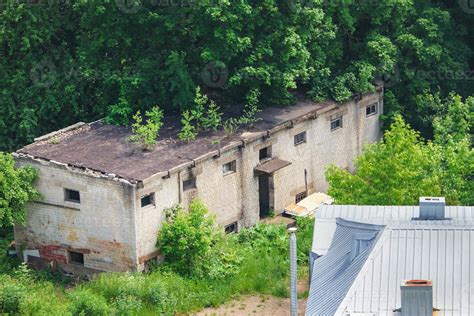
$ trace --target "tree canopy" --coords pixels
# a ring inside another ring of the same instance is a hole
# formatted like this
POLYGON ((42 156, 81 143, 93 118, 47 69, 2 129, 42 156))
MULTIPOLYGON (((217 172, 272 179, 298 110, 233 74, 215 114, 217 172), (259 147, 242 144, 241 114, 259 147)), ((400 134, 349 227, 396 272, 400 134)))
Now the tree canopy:
POLYGON ((193 110, 197 86, 222 108, 229 103, 245 104, 252 95, 259 94, 259 106, 291 104, 295 102, 295 90, 317 100, 331 98, 340 102, 351 98, 353 94, 373 91, 375 78, 384 80, 387 88, 385 108, 387 120, 401 112, 407 121, 427 138, 432 136, 431 120, 442 111, 426 97, 438 93, 445 98, 452 90, 464 97, 473 94, 472 77, 468 71, 472 66, 473 33, 466 32, 474 26, 474 13, 451 1, 380 1, 260 0, 176 1, 70 0, 65 1, 5 2, 0 13, 0 90, 0 150, 12 150, 30 141, 36 136, 78 122, 107 117, 109 122, 127 125, 138 110, 144 113, 158 103, 165 113, 193 110))
MULTIPOLYGON (((382 141, 367 146, 362 155, 357 158, 355 162, 356 172, 352 174, 346 170, 333 166, 328 168, 326 175, 329 185, 329 194, 334 197, 337 203, 344 204, 389 205, 417 205, 419 196, 445 196, 449 204, 474 205, 474 184, 472 180, 474 173, 474 151, 471 145, 469 133, 473 126, 472 110, 474 98, 469 98, 464 103, 459 95, 451 95, 443 104, 446 109, 444 115, 436 118, 434 122, 435 137, 433 141, 426 142, 420 137, 419 133, 411 128, 400 115, 396 116, 394 122, 386 132, 382 141)), ((437 96, 430 96, 438 102, 441 102, 437 96)))
POLYGON ((37 176, 37 171, 30 167, 16 168, 13 158, 10 154, 0 152, 0 227, 5 227, 10 226, 16 223, 24 223, 27 215, 25 204, 32 200, 40 197, 38 191, 32 186, 37 176))

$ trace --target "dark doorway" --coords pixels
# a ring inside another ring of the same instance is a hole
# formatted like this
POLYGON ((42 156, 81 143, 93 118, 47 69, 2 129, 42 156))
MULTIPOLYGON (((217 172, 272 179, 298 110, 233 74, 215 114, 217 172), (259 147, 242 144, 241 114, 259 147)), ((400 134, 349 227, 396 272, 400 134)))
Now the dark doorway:
POLYGON ((260 216, 261 218, 266 217, 269 215, 270 207, 270 189, 269 176, 267 175, 260 175, 259 178, 259 198, 260 216))

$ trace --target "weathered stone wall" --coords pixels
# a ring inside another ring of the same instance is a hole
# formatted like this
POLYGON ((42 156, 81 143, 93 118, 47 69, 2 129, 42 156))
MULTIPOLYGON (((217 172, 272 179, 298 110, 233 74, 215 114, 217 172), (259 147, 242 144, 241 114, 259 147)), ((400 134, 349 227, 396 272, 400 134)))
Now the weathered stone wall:
POLYGON ((308 171, 308 185, 310 193, 318 191, 325 192, 328 186, 324 176, 325 168, 332 163, 353 171, 353 160, 361 151, 364 144, 378 140, 380 136, 379 116, 383 109, 382 92, 363 97, 359 102, 351 102, 323 111, 316 117, 302 121, 289 128, 284 128, 273 134, 250 141, 199 161, 191 168, 175 168, 166 176, 156 176, 144 182, 143 186, 133 185, 103 177, 93 176, 82 170, 71 169, 53 162, 42 162, 28 158, 17 158, 18 163, 32 165, 39 169, 38 189, 45 199, 29 206, 29 218, 27 227, 16 227, 15 236, 19 249, 38 250, 43 259, 54 262, 68 271, 79 273, 86 271, 118 271, 143 269, 145 261, 156 257, 158 253, 156 248, 157 234, 165 218, 164 210, 177 204, 187 207, 194 198, 200 198, 216 216, 218 223, 222 226, 237 222, 239 229, 256 224, 259 220, 259 193, 258 178, 253 170, 259 165, 259 149, 271 146, 272 157, 288 161, 292 164, 274 173, 271 178, 271 205, 278 214, 289 204, 294 202, 296 194, 305 191, 304 169, 308 171), (81 204, 75 204, 64 200, 64 188, 81 191, 81 204), (84 253, 84 268, 70 262, 67 250, 84 253), (366 105, 380 101, 378 115, 366 117, 366 105), (330 129, 331 118, 343 115, 343 128, 334 131, 330 129), (223 165, 235 159, 237 172, 223 174, 223 165), (306 143, 294 146, 294 135, 306 131, 306 143), (183 190, 183 181, 196 177, 196 189, 183 190), (154 204, 141 207, 141 197, 154 193, 154 204))
POLYGON ((285 160, 292 162, 292 165, 274 173, 274 203, 276 213, 280 212, 288 205, 295 202, 295 195, 305 191, 304 170, 308 171, 308 184, 309 192, 326 192, 328 187, 324 174, 327 167, 331 164, 353 171, 353 161, 362 151, 364 144, 375 142, 380 139, 380 123, 379 116, 383 107, 381 95, 378 115, 366 117, 366 106, 375 102, 379 101, 379 94, 365 96, 359 103, 350 102, 321 115, 314 120, 304 122, 292 129, 279 133, 278 140, 273 147, 273 156, 285 160), (330 126, 331 119, 340 115, 343 117, 343 127, 332 132, 330 126), (307 136, 307 142, 294 147, 294 135, 306 130, 307 136))
POLYGON ((137 198, 154 191, 156 196, 156 206, 149 206, 139 211, 140 218, 138 254, 141 258, 147 259, 156 254, 157 233, 164 218, 163 209, 179 203, 185 207, 195 198, 201 199, 215 215, 221 227, 237 221, 239 228, 255 225, 259 220, 259 209, 258 178, 253 170, 259 163, 259 149, 272 146, 272 157, 288 161, 293 164, 274 173, 273 178, 273 192, 270 203, 274 208, 276 213, 280 213, 288 205, 295 202, 295 195, 305 191, 304 169, 308 170, 308 184, 309 192, 326 192, 328 186, 324 176, 325 168, 331 163, 353 171, 353 160, 361 151, 364 145, 376 141, 380 138, 380 125, 379 116, 383 109, 382 92, 365 96, 358 102, 349 102, 322 114, 316 118, 304 121, 289 129, 283 129, 266 139, 260 139, 203 161, 192 168, 172 173, 169 178, 160 179, 147 185, 137 193, 137 198), (331 118, 343 115, 343 128, 334 131, 330 129, 331 118), (366 106, 375 102, 379 102, 378 114, 366 118, 366 106), (236 173, 223 174, 223 164, 236 160, 236 173), (183 191, 183 181, 196 176, 196 189, 183 191), (306 143, 294 146, 294 135, 306 131, 306 143))
POLYGON ((79 274, 97 270, 108 271, 123 271, 137 269, 137 257, 135 243, 135 211, 134 187, 121 182, 102 179, 84 174, 82 171, 75 172, 54 164, 45 162, 41 163, 17 158, 17 163, 31 165, 39 170, 39 178, 37 188, 43 197, 40 201, 32 203, 28 206, 28 221, 26 227, 15 226, 15 238, 19 250, 39 250, 40 257, 47 261, 53 261, 67 271, 72 271, 79 274), (80 203, 65 201, 64 188, 80 191, 80 203), (71 264, 68 254, 68 250, 84 254, 84 266, 71 264))

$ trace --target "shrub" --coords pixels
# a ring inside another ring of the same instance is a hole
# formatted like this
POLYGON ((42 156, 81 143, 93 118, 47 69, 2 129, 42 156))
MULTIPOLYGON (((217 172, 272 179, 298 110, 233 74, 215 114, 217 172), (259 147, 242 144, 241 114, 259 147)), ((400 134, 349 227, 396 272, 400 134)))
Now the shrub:
POLYGON ((214 223, 212 218, 207 216, 207 210, 201 202, 196 200, 192 202, 189 208, 189 213, 184 212, 182 209, 178 211, 172 221, 164 223, 159 235, 158 242, 158 247, 165 256, 167 261, 173 268, 173 270, 185 275, 191 275, 197 265, 210 251, 213 239, 213 231, 214 223))
POLYGON ((135 121, 132 125, 132 131, 133 135, 128 139, 133 142, 141 145, 146 149, 152 149, 155 144, 157 139, 159 135, 159 131, 163 124, 162 120, 164 115, 162 110, 156 106, 151 109, 152 110, 146 112, 145 115, 147 119, 144 125, 143 120, 139 110, 133 117, 134 121, 135 121))
POLYGON ((108 315, 112 312, 106 301, 105 298, 99 295, 88 289, 80 288, 70 293, 72 313, 73 315, 90 316, 108 315))
MULTIPOLYGON (((22 301, 26 296, 26 288, 23 286, 10 279, 5 281, 5 285, 0 286, 0 313, 15 314, 20 313, 20 305, 22 301)), ((4 280, 1 281, 4 282, 4 280)))
POLYGON ((138 298, 132 295, 122 295, 118 297, 113 301, 113 306, 115 309, 116 315, 125 316, 134 315, 138 315, 143 306, 143 305, 142 301, 138 298))
POLYGON ((47 282, 40 282, 38 283, 33 283, 33 286, 28 288, 28 293, 21 303, 21 310, 20 314, 25 315, 45 316, 56 315, 66 316, 67 315, 71 315, 70 302, 63 297, 61 293, 57 291, 57 287, 51 283, 47 282))
POLYGON ((195 126, 194 126, 192 122, 193 118, 192 114, 188 111, 184 111, 182 114, 182 118, 181 120, 182 126, 181 130, 178 135, 179 139, 184 141, 187 142, 195 139, 197 135, 197 131, 195 126))
POLYGON ((228 238, 224 238, 221 231, 220 233, 215 232, 215 226, 214 218, 209 216, 207 209, 202 202, 196 200, 191 203, 188 213, 181 209, 174 209, 174 214, 169 217, 169 221, 164 224, 159 235, 158 242, 158 246, 164 255, 169 266, 175 271, 183 275, 212 279, 225 277, 236 273, 238 269, 239 256, 230 244, 233 242, 228 238))
POLYGON ((206 130, 210 130, 217 131, 217 130, 221 125, 222 120, 221 118, 223 114, 223 113, 220 112, 220 108, 214 101, 210 101, 206 111, 206 115, 202 119, 202 125, 206 130))

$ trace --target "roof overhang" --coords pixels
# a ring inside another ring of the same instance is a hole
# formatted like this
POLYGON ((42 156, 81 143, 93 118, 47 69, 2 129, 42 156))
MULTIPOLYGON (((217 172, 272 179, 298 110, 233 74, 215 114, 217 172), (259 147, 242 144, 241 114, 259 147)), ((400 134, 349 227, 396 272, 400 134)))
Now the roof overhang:
POLYGON ((279 170, 291 165, 291 162, 275 158, 270 160, 266 161, 259 165, 254 169, 256 173, 261 174, 265 174, 270 175, 279 170))

